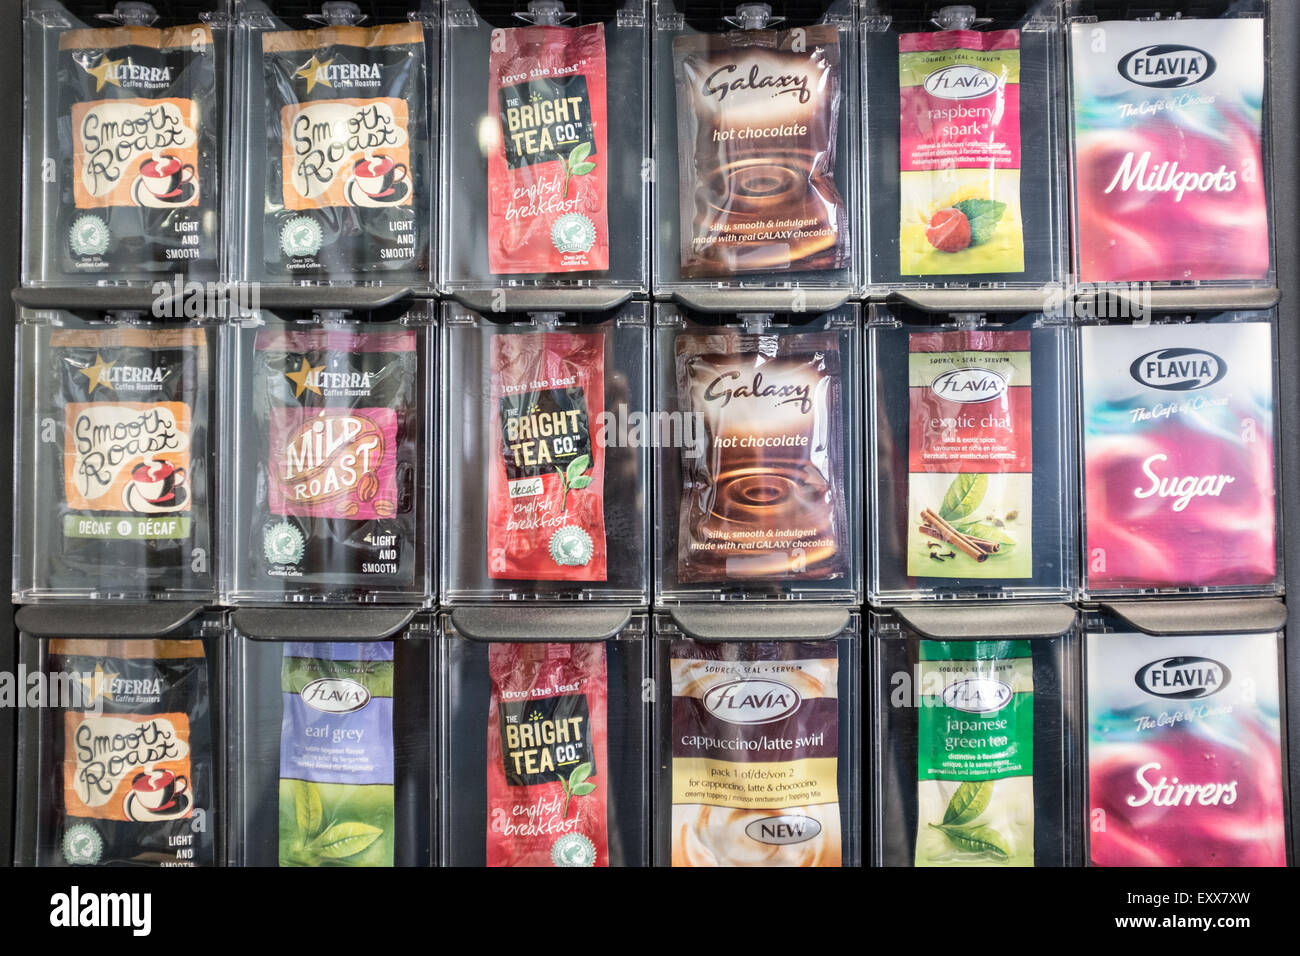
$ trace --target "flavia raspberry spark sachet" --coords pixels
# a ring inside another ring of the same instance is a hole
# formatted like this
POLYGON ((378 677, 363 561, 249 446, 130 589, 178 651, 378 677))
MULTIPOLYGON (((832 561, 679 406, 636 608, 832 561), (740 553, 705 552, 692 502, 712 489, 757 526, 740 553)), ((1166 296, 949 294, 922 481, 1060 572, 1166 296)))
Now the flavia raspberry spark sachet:
POLYGON ((1020 181, 1021 153, 1019 31, 953 30, 899 35, 900 126, 900 271, 902 275, 1016 273, 1025 270, 1020 181))
POLYGON ((606 72, 604 24, 596 23, 574 28, 543 25, 494 30, 490 41, 488 98, 492 129, 501 136, 488 151, 488 228, 490 273, 498 274, 591 272, 608 269, 610 240, 607 206, 607 180, 610 163, 606 134, 606 72))
POLYGON ((786 31, 752 30, 680 36, 672 42, 677 92, 680 192, 681 271, 685 277, 720 276, 752 272, 828 270, 843 269, 850 255, 847 209, 834 181, 835 151, 842 93, 839 36, 835 26, 819 25, 786 31))
POLYGON ((491 440, 498 448, 489 472, 488 571, 493 579, 600 581, 606 580, 606 545, 604 519, 605 451, 599 426, 604 410, 604 337, 599 334, 545 332, 498 334, 491 339, 491 440))

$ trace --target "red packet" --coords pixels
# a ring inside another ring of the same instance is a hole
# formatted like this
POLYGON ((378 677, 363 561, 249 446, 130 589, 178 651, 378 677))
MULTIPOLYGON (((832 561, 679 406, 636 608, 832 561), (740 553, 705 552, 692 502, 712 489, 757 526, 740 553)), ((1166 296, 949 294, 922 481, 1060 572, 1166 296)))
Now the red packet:
POLYGON ((609 157, 606 148, 605 39, 602 23, 582 27, 534 26, 494 31, 491 40, 489 93, 490 131, 501 135, 488 151, 489 261, 491 274, 552 273, 607 270, 609 266, 609 237, 606 202, 606 180, 609 157))
POLYGON ((490 645, 489 654, 491 685, 487 750, 487 833, 486 862, 488 866, 609 866, 606 820, 607 800, 607 688, 605 646, 600 642, 565 644, 522 643, 490 645))

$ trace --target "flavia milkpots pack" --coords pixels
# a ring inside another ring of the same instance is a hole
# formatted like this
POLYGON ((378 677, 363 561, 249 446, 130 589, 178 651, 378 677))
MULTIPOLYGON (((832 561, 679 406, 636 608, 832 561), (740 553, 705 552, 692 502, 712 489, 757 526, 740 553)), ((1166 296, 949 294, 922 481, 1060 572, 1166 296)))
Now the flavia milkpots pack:
POLYGON ((57 68, 59 168, 58 177, 59 212, 47 250, 65 273, 96 278, 126 278, 187 271, 213 273, 216 269, 218 172, 221 124, 217 111, 215 56, 211 31, 204 23, 161 29, 139 26, 68 30, 59 35, 57 68))

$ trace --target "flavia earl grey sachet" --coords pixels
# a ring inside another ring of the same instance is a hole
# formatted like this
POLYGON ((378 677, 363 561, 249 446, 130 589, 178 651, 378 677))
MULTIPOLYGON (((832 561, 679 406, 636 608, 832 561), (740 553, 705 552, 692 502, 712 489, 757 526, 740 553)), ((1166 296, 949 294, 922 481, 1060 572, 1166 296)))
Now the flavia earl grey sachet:
POLYGON ((673 44, 677 96, 680 186, 681 271, 684 277, 721 276, 753 272, 832 270, 843 268, 849 260, 848 211, 833 178, 841 93, 839 36, 836 27, 820 25, 787 31, 747 30, 677 37, 673 44))
POLYGON ((128 278, 186 271, 192 274, 214 273, 216 266, 221 122, 217 110, 215 54, 211 30, 202 24, 161 29, 139 26, 68 30, 60 35, 57 78, 60 106, 58 141, 60 145, 59 216, 49 243, 58 247, 57 260, 67 274, 99 278, 128 278))
POLYGON ((425 110, 425 48, 422 28, 415 22, 374 27, 334 26, 315 30, 269 32, 261 37, 268 97, 263 268, 273 276, 322 279, 361 273, 372 277, 428 271, 428 244, 425 187, 421 171, 428 149, 425 110))

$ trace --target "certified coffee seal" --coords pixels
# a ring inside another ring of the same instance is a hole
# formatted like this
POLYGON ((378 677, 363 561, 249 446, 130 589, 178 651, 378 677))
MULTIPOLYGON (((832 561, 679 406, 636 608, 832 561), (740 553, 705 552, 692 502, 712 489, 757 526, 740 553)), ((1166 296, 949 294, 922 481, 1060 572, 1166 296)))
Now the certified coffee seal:
POLYGON ((97 830, 86 824, 78 824, 67 828, 62 843, 62 850, 65 861, 70 865, 93 865, 99 862, 104 848, 103 840, 97 830))
POLYGON ((323 235, 320 225, 314 220, 305 216, 294 216, 281 228, 280 238, 281 248, 285 255, 294 257, 313 256, 319 251, 323 243, 323 235))
POLYGON ((296 565, 302 561, 305 551, 305 542, 301 531, 287 521, 282 521, 265 528, 263 541, 265 557, 269 563, 280 565, 296 565))
POLYGON ((596 848, 590 839, 580 833, 567 833, 556 840, 551 849, 551 856, 553 864, 558 867, 594 867, 596 858, 596 848))
POLYGON ((110 239, 110 231, 106 222, 98 216, 86 214, 76 218, 70 227, 69 242, 73 253, 79 256, 101 255, 108 251, 110 239))
POLYGON ((565 526, 556 531, 549 540, 550 555, 557 564, 563 566, 586 566, 593 556, 594 548, 590 535, 583 529, 573 526, 565 526))
POLYGON ((556 249, 561 253, 584 253, 591 249, 596 239, 596 228, 588 217, 578 213, 569 213, 558 218, 552 225, 551 237, 556 249))

